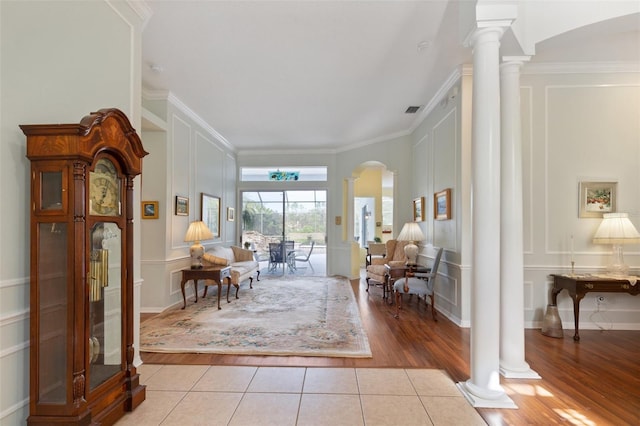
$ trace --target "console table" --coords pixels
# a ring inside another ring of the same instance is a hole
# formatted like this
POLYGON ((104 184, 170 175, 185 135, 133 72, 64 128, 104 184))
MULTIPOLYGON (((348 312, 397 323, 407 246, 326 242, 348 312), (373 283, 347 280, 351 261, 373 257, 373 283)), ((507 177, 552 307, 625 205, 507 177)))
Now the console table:
MULTIPOLYGON (((227 292, 227 302, 229 302, 229 293, 231 282, 231 266, 210 266, 197 269, 186 268, 182 270, 181 290, 183 298, 183 310, 186 306, 185 285, 189 280, 194 280, 195 300, 196 304, 198 300, 198 280, 205 279, 211 280, 218 286, 217 301, 218 309, 221 309, 220 304, 220 298, 222 281, 226 278, 228 283, 227 292)), ((205 286, 205 291, 203 297, 206 297, 208 286, 205 286)), ((240 287, 236 285, 236 298, 238 298, 237 294, 240 287)))
POLYGON ((638 282, 633 285, 630 280, 623 278, 619 279, 611 277, 591 275, 561 275, 551 274, 554 280, 552 292, 552 304, 557 306, 557 296, 563 289, 567 290, 573 301, 575 332, 573 339, 576 341, 580 341, 579 330, 579 306, 580 302, 588 292, 629 293, 627 294, 636 295, 640 293, 640 277, 630 277, 637 278, 638 282))

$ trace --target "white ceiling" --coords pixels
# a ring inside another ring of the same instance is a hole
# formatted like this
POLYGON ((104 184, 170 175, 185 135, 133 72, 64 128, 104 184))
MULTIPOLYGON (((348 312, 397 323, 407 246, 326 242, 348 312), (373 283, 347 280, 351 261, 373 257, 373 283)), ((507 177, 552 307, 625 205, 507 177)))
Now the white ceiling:
MULTIPOLYGON (((461 45, 458 26, 458 0, 402 1, 156 1, 148 2, 153 12, 143 34, 143 88, 148 91, 169 91, 198 115, 238 150, 311 148, 332 150, 407 133, 415 127, 421 114, 404 114, 407 107, 428 105, 458 65, 471 62, 471 51, 461 45)), ((640 61, 639 22, 638 16, 573 32, 540 44, 532 61, 640 61)))

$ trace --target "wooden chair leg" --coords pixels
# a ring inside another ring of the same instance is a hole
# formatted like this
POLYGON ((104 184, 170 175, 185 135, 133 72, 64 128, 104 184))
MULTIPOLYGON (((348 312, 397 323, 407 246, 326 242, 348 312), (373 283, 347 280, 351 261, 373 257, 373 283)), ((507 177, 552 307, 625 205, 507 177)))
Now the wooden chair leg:
POLYGON ((396 313, 394 317, 397 319, 399 319, 399 310, 401 309, 402 299, 403 294, 401 292, 397 291, 395 292, 396 312, 396 313))
MULTIPOLYGON (((435 307, 434 299, 434 295, 432 294, 433 295, 429 295, 431 302, 431 308, 432 316, 435 322, 437 322, 436 312, 435 307)), ((425 300, 426 302, 426 299, 425 300)))

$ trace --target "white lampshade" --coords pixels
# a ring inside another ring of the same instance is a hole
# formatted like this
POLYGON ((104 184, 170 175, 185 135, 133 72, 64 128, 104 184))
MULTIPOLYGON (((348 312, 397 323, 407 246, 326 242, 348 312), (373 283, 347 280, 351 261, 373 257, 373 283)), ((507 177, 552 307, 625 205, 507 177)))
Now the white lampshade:
POLYGON ((640 243, 640 235, 628 217, 628 213, 609 213, 603 215, 603 219, 594 236, 593 241, 594 244, 611 244, 613 247, 613 262, 607 268, 608 272, 617 275, 627 275, 629 270, 628 266, 624 264, 622 244, 635 244, 640 243))
POLYGON ((415 265, 417 262, 418 246, 417 248, 416 242, 424 240, 425 238, 419 225, 415 222, 407 222, 403 227, 400 233, 397 238, 398 241, 410 241, 404 248, 405 255, 407 258, 407 263, 410 265, 415 265))
POLYGON ((628 213, 609 213, 603 215, 603 219, 593 238, 593 244, 627 244, 640 243, 640 235, 628 217, 628 213))
POLYGON ((193 221, 189 226, 184 241, 187 242, 195 242, 190 248, 191 262, 191 269, 200 269, 203 267, 202 263, 202 259, 204 252, 204 248, 199 241, 215 238, 205 223, 201 221, 193 221))

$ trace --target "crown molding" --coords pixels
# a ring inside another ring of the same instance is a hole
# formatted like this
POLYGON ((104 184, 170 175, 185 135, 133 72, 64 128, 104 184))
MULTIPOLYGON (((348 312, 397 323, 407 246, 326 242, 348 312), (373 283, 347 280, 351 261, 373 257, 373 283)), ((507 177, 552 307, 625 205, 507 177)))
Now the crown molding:
POLYGON ((331 148, 327 149, 262 149, 264 150, 257 149, 247 149, 235 151, 239 158, 241 156, 270 155, 330 155, 338 153, 335 149, 329 149, 331 148))
MULTIPOLYGON (((640 63, 636 62, 577 62, 573 63, 528 63, 523 66, 521 72, 524 74, 564 74, 587 73, 640 73, 640 63)), ((535 59, 535 55, 531 58, 535 59)))
POLYGON ((144 28, 149 21, 152 15, 153 15, 153 11, 149 4, 149 2, 145 0, 127 0, 128 5, 140 18, 142 22, 142 28, 144 28))
POLYGON ((458 81, 463 75, 470 75, 472 72, 472 68, 463 65, 455 68, 449 76, 430 100, 410 127, 407 132, 409 134, 413 133, 440 103, 441 99, 447 97, 450 90, 458 81))
POLYGON ((171 92, 163 90, 158 90, 142 89, 142 97, 147 100, 165 100, 173 105, 185 114, 189 118, 201 127, 227 148, 233 152, 237 152, 237 149, 221 134, 210 125, 195 112, 171 92))
POLYGON ((392 141, 392 140, 411 135, 427 117, 439 103, 441 98, 446 96, 451 88, 455 85, 462 75, 470 75, 472 72, 472 67, 467 65, 462 65, 453 70, 445 82, 417 116, 408 129, 357 142, 346 144, 340 147, 334 149, 318 150, 264 150, 260 151, 252 150, 237 151, 239 156, 244 155, 288 154, 337 154, 369 146, 374 144, 392 141))

